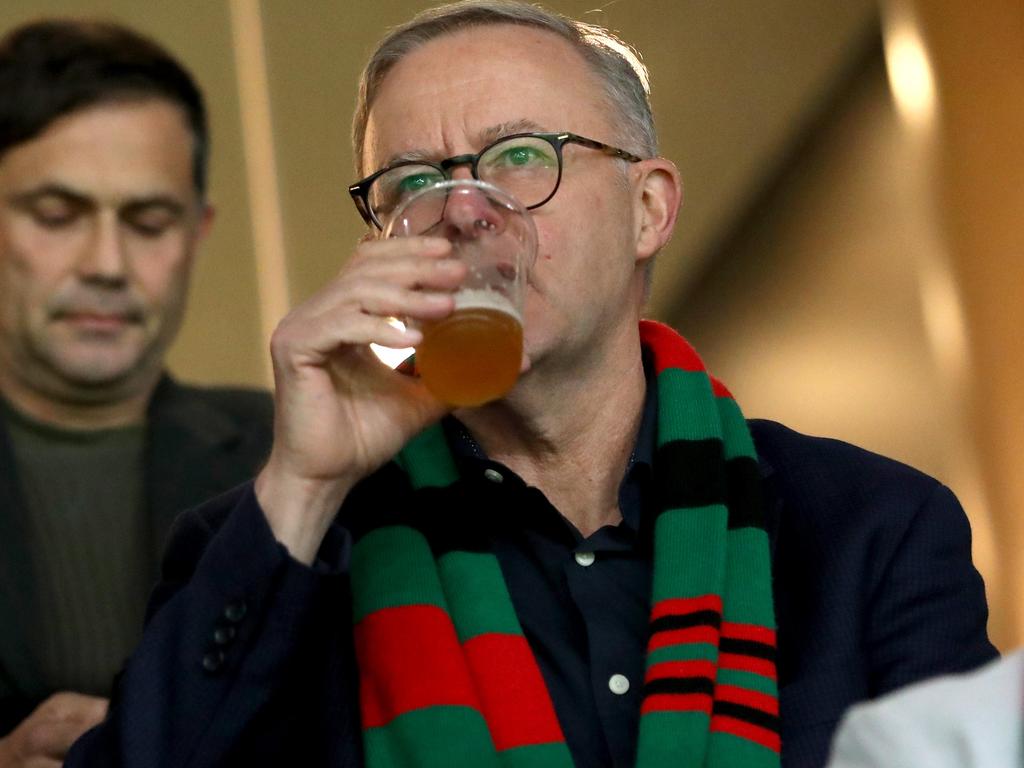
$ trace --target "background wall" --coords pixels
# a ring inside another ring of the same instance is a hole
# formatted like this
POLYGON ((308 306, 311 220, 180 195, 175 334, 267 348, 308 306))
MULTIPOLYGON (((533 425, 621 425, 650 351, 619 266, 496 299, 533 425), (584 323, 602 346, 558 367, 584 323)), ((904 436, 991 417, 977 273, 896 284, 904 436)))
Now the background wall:
MULTIPOLYGON (((1014 594, 1023 583, 1024 482, 1015 448, 1024 437, 1024 355, 1020 355, 1024 229, 1024 8, 1018 0, 991 0, 971 7, 952 1, 795 0, 680 3, 673 0, 614 0, 594 12, 592 0, 550 0, 549 7, 611 27, 640 49, 652 71, 653 98, 664 154, 678 162, 687 195, 677 235, 659 259, 650 315, 673 323, 696 342, 712 368, 731 385, 749 415, 775 418, 805 432, 835 436, 899 458, 939 477, 957 492, 973 522, 976 560, 989 586, 993 635, 1004 649, 1024 640, 1014 594)), ((270 384, 265 341, 281 314, 338 272, 363 229, 345 191, 354 174, 348 143, 354 84, 367 53, 385 29, 431 3, 403 0, 351 3, 343 0, 193 0, 144 5, 129 0, 6 0, 0 7, 0 31, 43 14, 101 15, 127 22, 164 42, 195 72, 208 97, 213 129, 212 197, 219 216, 194 278, 188 319, 169 360, 174 373, 196 382, 270 384)))

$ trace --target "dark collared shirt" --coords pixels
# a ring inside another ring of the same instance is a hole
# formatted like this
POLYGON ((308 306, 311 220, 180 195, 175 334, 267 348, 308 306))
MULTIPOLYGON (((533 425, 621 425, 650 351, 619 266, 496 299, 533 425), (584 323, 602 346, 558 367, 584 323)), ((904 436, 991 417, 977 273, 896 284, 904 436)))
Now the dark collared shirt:
POLYGON ((447 419, 445 429, 464 477, 475 472, 502 486, 501 508, 494 513, 515 516, 517 535, 496 541, 496 554, 521 624, 536 657, 576 765, 590 768, 634 765, 650 605, 651 561, 649 545, 641 534, 643 520, 651 518, 653 497, 651 478, 656 435, 657 395, 652 375, 648 369, 646 397, 637 440, 618 492, 622 523, 605 526, 586 538, 554 508, 538 489, 528 486, 505 465, 488 460, 466 429, 454 419, 447 419))

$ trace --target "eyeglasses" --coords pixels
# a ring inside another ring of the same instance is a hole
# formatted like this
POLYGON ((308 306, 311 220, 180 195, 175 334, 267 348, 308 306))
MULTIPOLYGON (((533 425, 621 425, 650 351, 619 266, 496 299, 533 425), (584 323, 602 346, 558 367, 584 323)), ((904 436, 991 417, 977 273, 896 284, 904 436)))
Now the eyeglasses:
POLYGON ((403 160, 388 166, 349 187, 349 193, 364 220, 380 229, 393 211, 407 198, 419 190, 450 178, 454 167, 469 165, 473 178, 492 184, 515 197, 526 209, 535 209, 547 203, 556 193, 561 181, 563 166, 563 149, 566 144, 577 144, 632 163, 640 162, 642 158, 619 148, 571 133, 547 133, 531 132, 505 136, 485 147, 479 153, 458 155, 436 162, 420 160, 403 160))

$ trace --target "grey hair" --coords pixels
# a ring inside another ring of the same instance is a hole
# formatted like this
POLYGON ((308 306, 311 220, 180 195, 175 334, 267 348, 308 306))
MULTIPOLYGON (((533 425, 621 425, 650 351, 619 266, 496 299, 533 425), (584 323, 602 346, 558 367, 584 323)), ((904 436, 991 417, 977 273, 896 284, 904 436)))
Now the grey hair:
MULTIPOLYGON (((649 74, 637 51, 603 27, 578 21, 529 3, 510 0, 462 0, 423 11, 404 24, 391 30, 379 44, 366 65, 360 79, 352 131, 355 165, 360 173, 369 113, 380 85, 390 69, 406 55, 433 39, 468 28, 487 25, 508 24, 537 28, 554 33, 571 44, 581 55, 602 82, 609 105, 620 114, 622 135, 617 139, 626 144, 625 148, 643 157, 652 157, 658 154, 656 132, 650 103, 649 74)), ((571 129, 571 126, 552 126, 553 130, 571 129)))

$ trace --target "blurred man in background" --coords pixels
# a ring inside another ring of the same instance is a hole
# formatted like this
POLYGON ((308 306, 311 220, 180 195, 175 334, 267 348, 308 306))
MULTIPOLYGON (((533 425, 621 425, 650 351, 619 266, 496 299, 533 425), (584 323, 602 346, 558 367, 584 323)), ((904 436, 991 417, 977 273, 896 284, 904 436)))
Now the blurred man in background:
MULTIPOLYGON (((274 449, 255 481, 180 518, 142 642, 124 669, 107 719, 73 746, 67 761, 73 766, 520 766, 762 768, 823 766, 834 726, 848 705, 938 672, 973 667, 996 655, 986 636, 984 585, 971 563, 968 521, 950 491, 919 472, 846 444, 797 434, 774 422, 746 422, 726 390, 672 328, 641 320, 652 260, 673 234, 681 193, 678 171, 658 153, 643 64, 609 32, 526 4, 479 0, 432 9, 388 33, 363 72, 353 134, 361 180, 349 188, 373 233, 405 194, 447 177, 500 180, 532 213, 540 245, 525 301, 521 376, 509 395, 483 406, 452 410, 418 380, 382 366, 367 345, 418 346, 424 331, 392 327, 392 315, 427 323, 451 317, 466 269, 446 239, 366 237, 337 277, 281 322, 272 342, 276 384, 274 449)), ((491 227, 485 209, 462 224, 491 227)), ((456 227, 451 201, 441 214, 456 227)))
POLYGON ((0 767, 60 761, 73 739, 103 716, 113 677, 140 634, 146 597, 158 571, 158 555, 174 514, 249 477, 266 454, 272 408, 268 395, 250 391, 183 387, 163 372, 164 357, 181 324, 192 262, 213 218, 206 197, 209 134, 202 96, 191 76, 161 47, 128 29, 111 24, 56 20, 36 22, 11 31, 0 45, 0 767))

